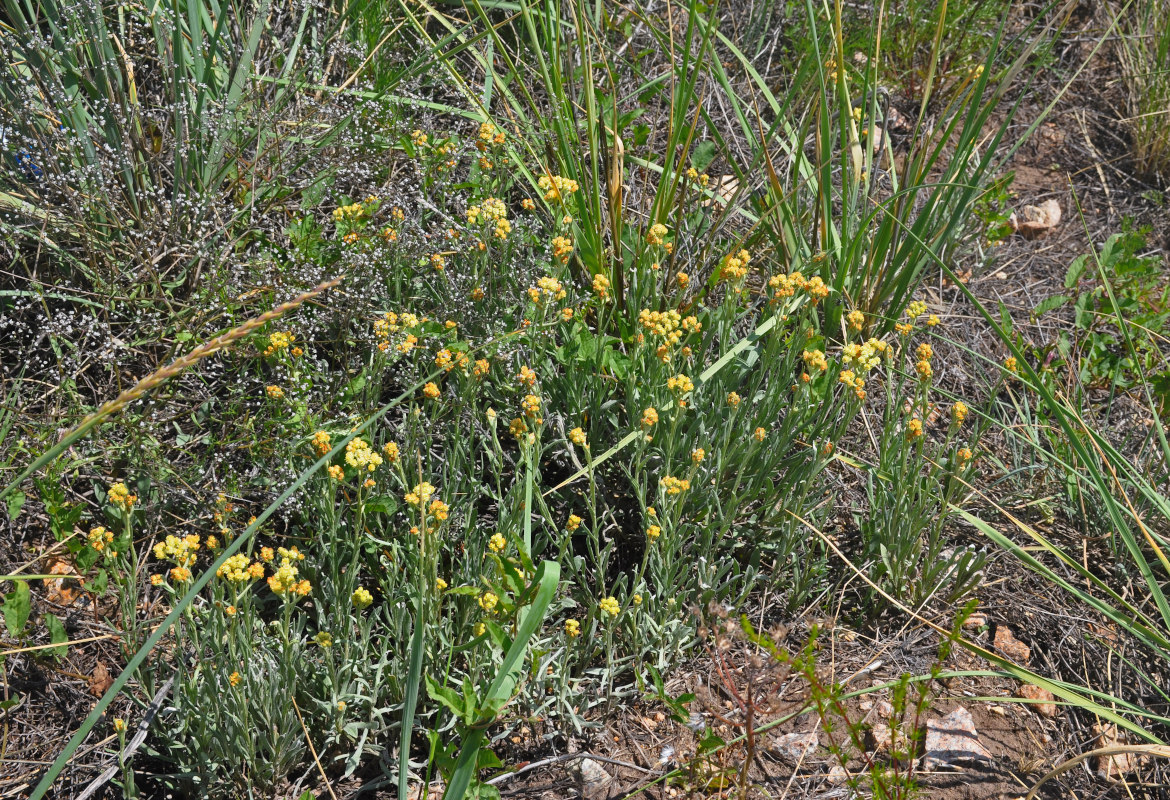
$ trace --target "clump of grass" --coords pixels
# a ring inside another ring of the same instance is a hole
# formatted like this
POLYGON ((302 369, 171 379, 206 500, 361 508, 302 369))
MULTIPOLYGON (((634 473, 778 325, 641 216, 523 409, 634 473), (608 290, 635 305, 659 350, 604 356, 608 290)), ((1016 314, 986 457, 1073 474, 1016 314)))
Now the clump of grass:
POLYGON ((1127 125, 1131 133, 1135 166, 1140 175, 1170 177, 1170 122, 1167 118, 1170 105, 1170 4, 1163 0, 1147 0, 1130 4, 1119 10, 1124 35, 1119 38, 1118 51, 1127 93, 1127 125))

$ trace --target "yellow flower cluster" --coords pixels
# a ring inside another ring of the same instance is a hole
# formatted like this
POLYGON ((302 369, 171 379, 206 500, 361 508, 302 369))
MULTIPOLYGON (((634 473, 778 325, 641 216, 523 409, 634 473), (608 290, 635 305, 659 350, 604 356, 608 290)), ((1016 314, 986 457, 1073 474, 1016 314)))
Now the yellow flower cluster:
POLYGON ((552 240, 553 255, 562 263, 566 263, 574 247, 574 242, 570 237, 560 236, 556 236, 552 240))
POLYGON ((676 280, 679 288, 684 290, 688 287, 690 279, 689 274, 679 271, 676 276, 676 280))
POLYGON ((493 592, 488 591, 481 594, 478 599, 478 603, 483 610, 488 613, 493 613, 499 602, 499 597, 493 592))
POLYGON ((355 438, 346 445, 346 451, 345 460, 348 465, 360 471, 364 470, 372 472, 383 463, 383 458, 363 439, 355 438))
POLYGON ((566 522, 566 529, 570 532, 577 530, 580 526, 582 522, 582 518, 574 514, 570 514, 566 522))
POLYGON ((916 349, 916 353, 918 360, 915 366, 916 371, 922 381, 925 382, 929 381, 933 375, 933 371, 930 360, 933 356, 933 351, 930 344, 925 342, 918 345, 916 349))
POLYGON ((608 615, 611 617, 616 617, 620 612, 620 605, 616 599, 612 596, 602 599, 599 603, 599 608, 603 613, 608 615))
POLYGON ((524 386, 531 387, 535 385, 537 377, 534 371, 524 364, 520 369, 516 376, 519 383, 524 386))
POLYGON ((957 401, 952 405, 951 412, 952 420, 956 427, 961 426, 964 422, 969 413, 969 409, 967 405, 961 401, 957 401))
POLYGON ((966 466, 973 458, 973 453, 970 448, 964 447, 957 451, 956 456, 959 466, 962 467, 966 466))
POLYGON ((340 223, 344 221, 355 221, 361 219, 366 213, 366 207, 361 203, 354 203, 338 207, 333 212, 333 217, 336 223, 340 223))
POLYGON ((153 554, 157 560, 169 560, 181 567, 188 567, 194 564, 196 558, 196 554, 200 548, 200 537, 193 533, 181 538, 173 535, 168 535, 164 541, 156 544, 153 549, 153 554))
POLYGON ((851 311, 846 315, 846 319, 849 329, 854 332, 862 332, 865 322, 865 314, 857 309, 851 311))
POLYGON ((432 267, 436 272, 440 272, 444 270, 446 265, 446 260, 444 256, 438 253, 435 253, 430 256, 430 262, 432 267))
POLYGON ((538 186, 544 193, 545 201, 563 203, 566 196, 579 191, 579 184, 574 180, 566 178, 559 175, 543 175, 538 180, 538 186))
POLYGON ((435 589, 436 593, 440 593, 444 591, 448 586, 447 582, 443 579, 441 577, 437 577, 435 583, 435 589))
POLYGON ((520 416, 512 419, 509 425, 509 431, 515 438, 519 439, 523 437, 529 430, 524 420, 520 416))
POLYGON ((506 134, 491 123, 485 122, 480 125, 478 133, 478 139, 475 146, 482 152, 492 145, 501 145, 505 142, 506 134))
POLYGON ((874 337, 863 343, 850 343, 843 346, 841 358, 843 365, 854 368, 864 374, 875 368, 880 364, 882 355, 888 356, 892 354, 892 348, 886 343, 874 337))
POLYGON ((593 277, 592 286, 593 292, 597 295, 598 299, 604 302, 608 299, 609 295, 610 281, 605 275, 599 273, 593 277))
POLYGON ((654 335, 661 337, 670 345, 678 344, 684 334, 681 328, 682 318, 678 311, 672 309, 664 312, 654 311, 643 309, 639 314, 639 323, 654 335))
POLYGON ((383 451, 386 461, 391 464, 396 463, 399 458, 399 447, 394 441, 389 441, 383 447, 383 451))
POLYGON ((908 422, 906 434, 909 440, 915 440, 923 435, 923 425, 920 419, 912 419, 908 422))
POLYGON ((434 382, 427 382, 424 386, 422 391, 425 396, 430 399, 437 399, 440 395, 440 390, 434 382))
POLYGON ((740 404, 742 400, 741 396, 737 392, 731 391, 727 396, 726 400, 728 405, 734 408, 740 404))
POLYGON ((281 563, 267 580, 270 589, 276 594, 286 599, 293 598, 298 595, 305 596, 309 594, 311 590, 310 581, 303 579, 298 580, 299 572, 295 562, 305 558, 294 548, 287 550, 280 547, 279 551, 282 555, 281 563))
POLYGON ((544 276, 537 280, 537 285, 528 289, 528 295, 531 301, 538 304, 548 299, 563 300, 566 296, 566 292, 561 283, 556 279, 548 276, 544 276))
POLYGON ((747 250, 741 249, 737 253, 729 254, 723 258, 719 279, 734 282, 744 277, 748 271, 750 259, 750 255, 747 250))
POLYGON ((264 357, 269 357, 280 351, 288 348, 292 343, 294 338, 292 332, 274 332, 268 336, 268 345, 263 353, 264 357))
POLYGON ((428 503, 434 495, 436 490, 434 486, 428 482, 422 482, 415 486, 413 490, 405 495, 404 499, 408 504, 416 507, 428 503))
POLYGON ((365 609, 371 605, 373 601, 372 595, 367 589, 359 586, 353 593, 351 597, 351 601, 354 607, 359 610, 365 609))
POLYGON ((568 436, 572 443, 578 446, 587 446, 587 438, 585 433, 582 428, 578 427, 571 429, 568 436))
POLYGON ((766 429, 762 427, 758 427, 753 431, 753 436, 757 442, 763 442, 766 437, 767 433, 766 429))
POLYGON ((806 291, 814 304, 828 296, 829 288, 819 276, 807 280, 800 271, 789 274, 782 273, 773 276, 768 280, 768 285, 774 292, 770 303, 774 304, 785 298, 794 296, 797 290, 806 291))
POLYGON ((663 223, 655 223, 649 229, 646 236, 647 243, 653 246, 663 245, 664 237, 668 234, 668 228, 663 223))
POLYGON ((110 486, 108 490, 108 499, 111 504, 125 511, 129 511, 137 501, 137 496, 130 493, 124 482, 117 482, 110 486))
POLYGON ((657 423, 659 419, 658 411, 653 407, 649 407, 644 410, 641 420, 642 427, 650 427, 657 423))
POLYGON ((905 314, 910 320, 915 320, 927 312, 927 306, 924 301, 917 300, 911 302, 907 307, 905 314))
POLYGON ((687 376, 682 373, 667 379, 667 387, 669 391, 682 395, 687 393, 693 391, 694 387, 693 381, 687 376))
POLYGON ((667 495, 678 495, 690 488, 690 482, 686 479, 682 479, 669 475, 662 478, 661 483, 666 489, 667 495))
POLYGON ((807 369, 814 371, 824 371, 828 369, 828 364, 824 352, 819 350, 806 350, 802 352, 802 357, 807 369))
POLYGON ((694 464, 698 465, 705 459, 706 451, 702 448, 694 448, 691 453, 691 459, 694 464))
POLYGON ((277 400, 281 399, 285 396, 283 390, 280 386, 274 385, 267 385, 266 390, 267 395, 270 399, 277 400))
POLYGON ((846 369, 841 371, 839 375, 839 382, 853 389, 856 397, 860 400, 864 400, 867 394, 864 388, 865 384, 864 379, 860 378, 851 370, 846 369))
POLYGON ((535 420, 538 425, 543 421, 539 416, 541 405, 541 397, 531 394, 527 394, 521 402, 521 407, 525 415, 530 418, 535 420))
POLYGON ((505 537, 501 534, 497 532, 490 539, 488 545, 489 549, 493 552, 498 553, 502 552, 505 548, 507 543, 505 537))
POLYGON ((343 468, 338 465, 330 465, 327 469, 328 474, 333 480, 338 481, 343 480, 344 474, 343 468))
POLYGON ((661 534, 661 528, 657 525, 651 525, 647 527, 646 534, 648 538, 652 541, 656 540, 661 534))
POLYGON ((87 536, 87 541, 93 549, 100 551, 113 541, 113 533, 100 526, 90 530, 87 536))
POLYGON ((311 440, 312 445, 318 456, 324 456, 331 448, 331 438, 330 434, 322 430, 315 432, 311 440))
POLYGON ((222 578, 234 583, 240 583, 259 578, 263 576, 263 567, 260 563, 251 561, 245 554, 235 554, 227 559, 216 572, 217 577, 222 578))
POLYGON ((567 636, 571 638, 579 637, 581 632, 580 627, 580 623, 575 619, 567 619, 564 624, 564 629, 567 636))
POLYGON ((1004 368, 1009 372, 1013 374, 1018 373, 1018 360, 1013 356, 1008 356, 1004 362, 1004 368))
POLYGON ((472 372, 477 379, 485 377, 490 372, 490 362, 486 359, 481 359, 475 360, 472 372))

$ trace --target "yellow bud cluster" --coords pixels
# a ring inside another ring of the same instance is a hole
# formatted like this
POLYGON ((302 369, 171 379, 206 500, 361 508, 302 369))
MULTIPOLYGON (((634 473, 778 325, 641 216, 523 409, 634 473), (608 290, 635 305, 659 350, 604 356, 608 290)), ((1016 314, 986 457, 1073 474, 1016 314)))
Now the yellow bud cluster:
POLYGON ((669 475, 662 478, 661 483, 665 487, 667 495, 678 495, 690 488, 690 482, 686 479, 682 479, 669 475))

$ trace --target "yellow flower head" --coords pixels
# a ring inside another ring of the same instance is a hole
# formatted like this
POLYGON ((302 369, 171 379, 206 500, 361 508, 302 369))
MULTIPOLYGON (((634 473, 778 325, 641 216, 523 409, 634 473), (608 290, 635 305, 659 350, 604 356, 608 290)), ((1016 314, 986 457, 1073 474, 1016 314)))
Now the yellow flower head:
POLYGON ((641 419, 641 423, 643 427, 650 427, 657 423, 659 419, 658 413, 654 407, 649 407, 645 409, 641 419))
POLYGON ((906 435, 908 439, 913 440, 923 436, 923 425, 920 419, 913 419, 908 422, 906 435))
POLYGON ((604 301, 608 299, 609 295, 610 281, 604 274, 599 273, 594 276, 592 283, 592 288, 599 300, 604 301))
POLYGON ((582 522, 582 518, 574 514, 570 514, 566 522, 566 529, 571 532, 577 530, 580 526, 582 522))
POLYGON ((314 433, 311 441, 314 449, 320 457, 324 455, 331 449, 331 438, 330 434, 322 430, 314 433))
POLYGON ((667 495, 678 495, 690 488, 690 482, 686 479, 682 479, 669 475, 662 478, 661 484, 665 487, 667 495))
POLYGON ((704 460, 706 453, 703 448, 694 448, 691 453, 691 459, 694 464, 700 464, 704 460))
POLYGON ((416 485, 412 491, 407 493, 404 497, 405 502, 413 506, 418 506, 427 504, 434 495, 436 490, 434 486, 428 482, 423 482, 416 485))
POLYGON ((959 466, 963 467, 973 459, 973 453, 971 449, 964 446, 957 451, 956 456, 959 466))
POLYGON ((661 535, 661 527, 657 525, 651 525, 647 527, 646 534, 649 540, 654 541, 661 535))
POLYGON ((446 581, 440 577, 437 577, 435 583, 435 589, 436 593, 440 593, 447 589, 448 585, 446 581))
POLYGON ((327 470, 329 475, 333 480, 338 481, 343 480, 344 474, 343 468, 339 465, 330 465, 327 470))
POLYGON ((449 515, 449 507, 445 502, 436 499, 431 501, 428 510, 431 516, 438 521, 445 521, 449 515))
POLYGON ((541 405, 541 398, 532 394, 527 394, 521 402, 521 407, 527 417, 535 419, 540 422, 539 416, 541 405))
POLYGON ((663 244, 664 238, 667 234, 668 230, 666 226, 660 223, 655 223, 649 229, 646 236, 646 240, 648 244, 655 246, 663 244))
POLYGON ((865 321, 865 314, 859 310, 852 310, 847 316, 848 327, 855 332, 861 332, 864 327, 865 321))
POLYGON ((918 345, 916 349, 916 354, 919 360, 930 360, 933 356, 933 350, 930 344, 926 342, 923 342, 918 345))
POLYGON ((1018 360, 1013 356, 1008 356, 1004 362, 1004 366, 1007 371, 1014 374, 1018 372, 1018 360))
POLYGON ((961 401, 956 401, 951 408, 951 414, 953 422, 956 426, 961 426, 964 422, 969 412, 969 409, 967 405, 961 401))
POLYGON ((427 382, 423 388, 423 394, 428 398, 433 400, 440 396, 440 390, 434 382, 427 382))
POLYGON ((581 632, 580 627, 580 623, 575 619, 567 619, 564 624, 564 629, 567 636, 571 638, 579 637, 581 632))
POLYGON ((523 365, 520 369, 516 377, 520 384, 524 386, 531 387, 535 385, 537 377, 534 371, 530 369, 527 365, 523 365))
POLYGON ((582 428, 576 427, 569 431, 568 438, 574 444, 582 447, 587 445, 587 438, 585 433, 582 428))
POLYGON ((322 648, 327 648, 331 647, 333 643, 331 634, 329 632, 321 631, 316 634, 313 641, 322 648))
POLYGON ((481 594, 478 599, 478 603, 483 610, 488 613, 493 613, 497 606, 499 601, 498 596, 494 593, 489 591, 481 594))
POLYGON ((129 511, 137 501, 136 495, 131 494, 123 482, 117 482, 109 487, 107 496, 111 504, 125 511, 129 511))
POLYGON ((684 290, 688 287, 690 279, 688 274, 680 271, 676 275, 676 280, 679 288, 684 290))
POLYGON ((732 407, 737 407, 740 403, 742 399, 740 395, 733 391, 728 394, 726 400, 728 405, 732 407))
POLYGON ((369 591, 363 587, 358 587, 353 593, 351 597, 351 601, 354 607, 359 610, 365 609, 371 605, 373 601, 373 597, 369 591))
POLYGON ((504 536, 497 532, 489 540, 488 546, 491 551, 497 553, 503 552, 506 547, 507 542, 504 536))
POLYGON ((273 385, 266 386, 266 392, 269 398, 274 400, 278 400, 284 397, 283 389, 279 386, 273 385))
POLYGON ((916 371, 922 381, 929 381, 933 375, 933 370, 929 361, 925 360, 919 360, 915 366, 916 371))
POLYGON ((372 472, 383 463, 383 458, 364 439, 354 438, 346 446, 345 460, 348 465, 360 471, 372 472))
POLYGON ((667 388, 672 392, 681 395, 691 392, 694 388, 694 384, 690 378, 682 373, 667 379, 667 388))
POLYGON ((906 315, 909 319, 914 320, 921 316, 927 312, 927 305, 922 301, 917 300, 912 302, 907 306, 906 315))
POLYGON ((599 607, 601 611, 611 617, 616 617, 620 612, 620 605, 614 597, 610 596, 603 599, 599 602, 599 607))
POLYGON ((229 677, 229 682, 232 687, 238 686, 242 680, 241 674, 237 671, 233 671, 229 677))
POLYGON ((385 459, 388 463, 392 464, 397 462, 400 454, 398 445, 394 442, 390 441, 383 446, 383 451, 385 459))
POLYGON ((763 442, 766 437, 767 433, 766 429, 762 427, 758 427, 753 431, 753 436, 757 442, 763 442))

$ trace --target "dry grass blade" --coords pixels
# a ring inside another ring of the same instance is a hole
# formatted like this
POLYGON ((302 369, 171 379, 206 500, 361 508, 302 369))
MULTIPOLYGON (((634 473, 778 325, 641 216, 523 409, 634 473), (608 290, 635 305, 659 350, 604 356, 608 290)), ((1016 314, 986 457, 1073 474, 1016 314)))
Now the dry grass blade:
POLYGON ((1079 755, 1067 760, 1049 772, 1033 785, 1024 800, 1032 800, 1042 785, 1054 778, 1070 770, 1087 759, 1128 754, 1142 754, 1170 758, 1170 746, 1147 744, 1103 747, 1079 755))

